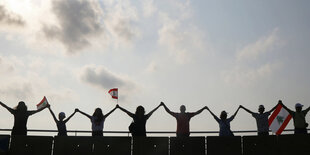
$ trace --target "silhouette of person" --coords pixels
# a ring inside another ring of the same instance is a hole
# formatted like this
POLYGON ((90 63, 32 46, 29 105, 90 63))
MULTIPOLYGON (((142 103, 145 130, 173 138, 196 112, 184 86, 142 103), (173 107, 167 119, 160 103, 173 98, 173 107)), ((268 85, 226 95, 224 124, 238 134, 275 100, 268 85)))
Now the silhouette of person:
POLYGON ((186 111, 186 107, 183 105, 180 106, 180 113, 172 112, 167 107, 163 102, 161 102, 161 106, 162 104, 167 113, 168 113, 172 116, 176 118, 177 122, 177 126, 176 135, 178 137, 189 137, 190 133, 190 119, 196 115, 200 114, 205 108, 203 108, 195 112, 184 112, 186 111))
POLYGON ((234 119, 240 108, 240 106, 239 106, 235 113, 229 118, 227 120, 227 113, 226 111, 222 111, 220 115, 220 118, 219 118, 207 107, 205 107, 211 114, 218 123, 219 125, 220 130, 219 135, 220 136, 234 136, 234 135, 230 128, 230 122, 234 119))
POLYGON ((28 112, 27 108, 26 104, 22 101, 19 102, 16 108, 13 109, 9 107, 0 101, 0 105, 7 109, 10 113, 14 115, 14 125, 12 130, 11 135, 27 135, 27 125, 28 117, 36 113, 41 111, 47 107, 45 107, 37 110, 29 111, 28 112))
POLYGON ((105 119, 113 112, 116 110, 116 107, 114 108, 109 112, 105 115, 103 115, 101 108, 96 108, 92 116, 89 115, 84 112, 83 112, 78 109, 75 110, 78 112, 79 112, 89 118, 92 124, 92 136, 103 136, 103 132, 104 124, 105 119))
POLYGON ((284 105, 280 99, 279 101, 279 105, 280 103, 283 107, 283 108, 287 110, 292 117, 294 121, 294 133, 297 134, 307 134, 307 131, 308 123, 306 123, 306 119, 305 118, 307 114, 310 109, 310 105, 307 109, 303 110, 302 109, 303 105, 299 103, 296 103, 295 106, 295 112, 291 110, 284 105))
POLYGON ((75 111, 66 119, 65 119, 66 117, 64 112, 60 112, 58 115, 59 121, 56 117, 49 104, 48 108, 57 126, 58 132, 58 136, 67 136, 67 131, 66 124, 73 116, 77 111, 77 109, 75 109, 75 111))
POLYGON ((141 105, 136 108, 136 110, 135 114, 132 113, 125 109, 121 107, 117 104, 117 108, 118 108, 124 112, 128 115, 133 119, 133 121, 128 129, 133 130, 129 132, 131 132, 132 136, 136 137, 137 136, 142 137, 146 137, 146 124, 147 120, 151 117, 150 116, 161 106, 159 105, 147 114, 145 116, 145 110, 143 106, 141 106, 141 105))
POLYGON ((269 134, 269 127, 268 118, 272 111, 274 111, 276 109, 277 105, 274 107, 269 111, 265 112, 265 109, 263 105, 259 105, 258 112, 260 113, 257 113, 253 112, 246 108, 241 105, 240 104, 240 108, 244 109, 247 112, 251 114, 252 114, 252 116, 256 119, 257 127, 257 132, 258 136, 270 135, 269 134))

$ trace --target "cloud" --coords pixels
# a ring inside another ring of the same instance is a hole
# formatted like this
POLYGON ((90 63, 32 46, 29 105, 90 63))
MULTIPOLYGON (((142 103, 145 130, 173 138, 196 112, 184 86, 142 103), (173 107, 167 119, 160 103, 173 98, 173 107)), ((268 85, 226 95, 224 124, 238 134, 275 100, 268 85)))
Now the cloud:
POLYGON ((61 0, 47 0, 39 3, 36 1, 29 1, 5 0, 2 6, 0 1, 0 27, 4 25, 3 31, 7 33, 7 38, 20 39, 32 48, 52 52, 56 50, 61 52, 64 51, 68 54, 75 54, 83 51, 87 48, 99 49, 102 51, 109 49, 128 48, 133 46, 133 41, 141 35, 138 26, 138 14, 135 6, 131 5, 131 1, 117 0, 113 1, 107 0, 71 0, 67 1, 61 0), (9 29, 13 24, 21 26, 26 23, 28 24, 17 30, 9 31, 9 29))
POLYGON ((6 60, 7 59, 1 56, 0 57, 0 72, 1 74, 5 73, 6 74, 14 71, 14 66, 6 60))
POLYGON ((120 19, 114 23, 113 31, 114 29, 114 31, 120 39, 122 39, 126 41, 129 41, 133 39, 135 35, 135 34, 128 25, 129 25, 130 21, 125 19, 120 19))
POLYGON ((278 29, 279 28, 275 28, 269 35, 262 37, 258 38, 257 41, 248 44, 236 52, 235 63, 229 70, 223 71, 221 75, 226 83, 232 83, 232 84, 236 83, 236 84, 248 86, 257 82, 263 79, 265 79, 273 75, 274 72, 281 67, 281 62, 275 59, 267 61, 262 60, 261 58, 266 55, 270 55, 275 49, 279 47, 281 40, 277 35, 278 29))
POLYGON ((135 25, 135 24, 138 20, 138 15, 135 7, 130 4, 130 1, 126 0, 117 0, 113 1, 105 0, 103 6, 104 4, 103 10, 105 13, 104 21, 106 30, 106 34, 109 39, 113 41, 112 44, 113 42, 116 46, 123 45, 127 45, 132 42, 135 37, 139 36, 140 32, 136 26, 135 25))
POLYGON ((154 0, 141 0, 142 4, 143 13, 144 17, 149 17, 153 15, 157 10, 157 8, 154 4, 154 0))
POLYGON ((14 13, 10 12, 6 9, 4 5, 0 5, 0 25, 15 26, 23 26, 25 25, 25 21, 23 20, 21 16, 14 13))
POLYGON ((1 85, 0 91, 1 97, 6 98, 6 99, 11 98, 21 100, 32 100, 36 98, 40 98, 42 96, 46 96, 54 101, 60 102, 69 101, 74 101, 79 98, 75 91, 69 88, 65 88, 63 87, 61 88, 53 87, 48 83, 48 79, 44 77, 40 77, 38 74, 34 73, 27 73, 29 74, 25 76, 15 75, 11 77, 6 79, 5 83, 1 82, 0 81, 1 85))
POLYGON ((161 14, 162 23, 162 27, 158 31, 159 38, 158 41, 159 45, 160 45, 168 50, 172 57, 175 58, 176 62, 183 64, 192 61, 192 56, 194 52, 201 51, 205 48, 202 42, 203 38, 199 29, 191 25, 184 24, 188 21, 183 21, 179 19, 172 19, 166 14, 161 14))
POLYGON ((66 49, 67 53, 72 54, 77 53, 88 47, 100 47, 101 49, 105 49, 109 47, 115 48, 115 47, 131 45, 133 39, 140 34, 139 33, 138 29, 133 25, 137 18, 137 16, 135 9, 128 1, 116 0, 118 1, 111 1, 107 0, 101 1, 95 0, 91 1, 85 0, 79 0, 67 1, 57 0, 51 2, 51 12, 54 16, 56 22, 52 23, 48 21, 42 22, 41 34, 49 40, 47 41, 53 40, 57 41, 63 45, 66 49))
POLYGON ((91 44, 88 37, 93 37, 99 35, 103 32, 103 28, 100 21, 101 11, 98 7, 98 4, 94 1, 84 1, 78 0, 70 1, 72 0, 66 1, 62 1, 58 0, 52 2, 52 10, 56 16, 59 22, 59 25, 45 25, 43 28, 43 32, 47 38, 54 39, 59 41, 64 44, 68 52, 73 53, 78 50, 80 50, 87 46, 91 44))
POLYGON ((251 68, 243 66, 238 65, 236 66, 230 70, 222 72, 222 77, 224 77, 224 81, 227 83, 236 84, 241 85, 248 86, 252 84, 255 84, 257 81, 264 80, 272 75, 274 71, 281 67, 280 63, 266 63, 268 64, 263 64, 259 66, 256 68, 251 68))
POLYGON ((256 60, 260 55, 270 51, 278 45, 279 45, 277 33, 278 32, 278 28, 276 28, 267 36, 262 37, 255 42, 247 45, 240 50, 238 51, 236 56, 238 61, 249 60, 256 60))
MULTIPOLYGON (((2 97, 11 97, 9 96, 16 98, 21 99, 19 100, 25 99, 29 97, 33 96, 33 88, 31 84, 32 83, 21 81, 14 81, 16 82, 10 82, 5 84, 7 85, 2 85, 1 90, 0 88, 0 93, 2 97)), ((20 80, 22 80, 21 78, 20 80)))
POLYGON ((25 66, 24 62, 18 57, 14 56, 4 56, 0 55, 0 73, 3 79, 4 76, 10 76, 10 75, 15 73, 18 67, 23 66, 25 66))
MULTIPOLYGON (((8 100, 30 100, 34 101, 36 99, 41 98, 41 96, 46 96, 54 100, 59 100, 56 102, 71 101, 77 100, 78 96, 75 91, 70 88, 63 87, 51 85, 46 70, 49 65, 54 65, 46 62, 42 66, 42 59, 35 57, 31 57, 27 56, 23 57, 7 56, 0 56, 0 72, 1 78, 0 83, 1 87, 0 88, 0 96, 8 100), (33 63, 26 64, 23 62, 31 62, 33 63), (34 65, 40 65, 40 68, 34 65)), ((63 72, 64 68, 63 66, 62 70, 63 72)))
POLYGON ((128 77, 114 73, 109 70, 103 66, 87 65, 82 68, 79 76, 82 81, 96 87, 106 91, 112 88, 119 88, 123 91, 128 93, 130 91, 134 91, 136 88, 135 84, 128 77))
POLYGON ((151 73, 158 71, 160 67, 159 66, 156 62, 152 61, 153 62, 149 63, 148 67, 146 68, 146 72, 151 73))

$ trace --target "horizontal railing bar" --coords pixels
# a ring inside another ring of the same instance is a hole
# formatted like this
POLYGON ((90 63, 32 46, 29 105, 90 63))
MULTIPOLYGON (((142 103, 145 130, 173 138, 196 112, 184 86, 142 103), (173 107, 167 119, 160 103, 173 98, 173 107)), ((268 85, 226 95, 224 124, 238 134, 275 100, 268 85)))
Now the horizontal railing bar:
MULTIPOLYGON (((174 134, 177 132, 173 131, 148 131, 145 133, 156 134, 174 134)), ((215 133, 219 133, 219 131, 192 131, 189 133, 196 134, 206 134, 215 133)), ((58 132, 58 130, 51 130, 33 129, 29 129, 26 131, 31 132, 58 132)), ((66 132, 71 133, 90 133, 93 131, 85 130, 69 130, 66 132)), ((256 130, 242 130, 238 131, 232 131, 235 133, 255 133, 258 131, 256 130)), ((127 134, 131 132, 127 131, 103 131, 103 133, 125 133, 127 134)), ((0 129, 0 131, 12 131, 12 129, 0 129)), ((287 129, 283 131, 294 131, 294 129, 287 129)), ((310 129, 306 129, 309 131, 310 129)))

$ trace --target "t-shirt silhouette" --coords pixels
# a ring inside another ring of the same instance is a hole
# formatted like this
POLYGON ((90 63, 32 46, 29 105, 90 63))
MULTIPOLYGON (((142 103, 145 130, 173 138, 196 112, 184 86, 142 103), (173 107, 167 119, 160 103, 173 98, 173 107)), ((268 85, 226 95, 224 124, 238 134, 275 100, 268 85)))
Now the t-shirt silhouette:
POLYGON ((196 114, 192 113, 174 113, 171 115, 176 118, 177 122, 177 132, 176 130, 177 135, 189 135, 190 131, 190 123, 189 125, 190 119, 196 114))
POLYGON ((14 115, 14 125, 12 131, 12 135, 27 135, 27 125, 28 117, 33 114, 35 113, 32 111, 20 111, 12 109, 12 110, 9 111, 14 115))
POLYGON ((270 112, 266 112, 261 114, 257 113, 253 113, 252 116, 256 119, 257 127, 258 132, 269 132, 269 127, 268 118, 270 114, 270 112))
POLYGON ((64 121, 57 121, 56 123, 58 131, 58 136, 67 136, 67 132, 66 125, 64 121))
POLYGON ((139 117, 138 115, 134 114, 133 116, 133 120, 135 124, 134 130, 132 134, 134 136, 144 136, 145 138, 146 134, 146 122, 149 117, 148 115, 143 115, 141 118, 141 116, 139 117))

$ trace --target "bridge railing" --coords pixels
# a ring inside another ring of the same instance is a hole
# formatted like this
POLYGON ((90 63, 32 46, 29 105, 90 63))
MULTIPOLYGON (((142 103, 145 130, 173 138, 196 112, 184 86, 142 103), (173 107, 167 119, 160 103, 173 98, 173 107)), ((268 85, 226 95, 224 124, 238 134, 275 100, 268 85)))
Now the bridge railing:
MULTIPOLYGON (((75 130, 68 131, 78 136, 21 136, 0 135, 0 155, 22 155, 69 155, 93 155, 98 154, 121 155, 216 155, 220 154, 235 155, 259 155, 263 154, 272 155, 288 155, 295 154, 308 155, 310 152, 310 134, 304 135, 296 135, 288 134, 277 136, 273 135, 267 136, 238 136, 230 137, 206 136, 208 134, 217 134, 217 131, 197 131, 191 132, 191 137, 185 138, 179 138, 175 136, 175 132, 156 131, 147 133, 150 134, 160 134, 160 137, 131 137, 127 131, 104 131, 105 133, 120 134, 127 135, 125 136, 109 136, 101 137, 79 136, 77 134, 87 133, 89 136, 91 131, 75 130), (174 136, 162 136, 165 134, 173 134, 174 136), (205 134, 205 136, 195 136, 196 134, 205 134)), ((27 130, 30 132, 55 133, 56 135, 57 130, 27 130)), ((252 130, 245 130, 243 131, 234 131, 234 133, 256 133, 256 131, 252 130)), ((0 129, 0 131, 8 132, 12 129, 0 129)), ((291 132, 294 130, 290 129, 284 132, 291 132)))
MULTIPOLYGON (((174 135, 177 133, 174 131, 148 131, 145 133, 149 134, 154 135, 174 135)), ((27 129, 28 133, 53 133, 57 134, 58 130, 54 130, 36 129, 27 129)), ((198 135, 196 134, 203 135, 212 135, 217 136, 215 135, 219 133, 219 131, 190 131, 191 135, 198 135)), ((237 130, 232 132, 235 133, 239 135, 245 134, 246 135, 256 135, 257 131, 258 130, 237 130)), ((125 135, 130 136, 130 132, 128 131, 104 131, 102 132, 111 135, 120 135, 124 136, 125 135)), ((73 133, 74 136, 79 136, 79 134, 91 134, 92 131, 88 130, 69 130, 66 132, 71 133, 73 133)), ((289 134, 293 133, 294 129, 286 129, 282 132, 285 134, 287 133, 289 134)), ((13 130, 11 129, 0 129, 0 133, 3 132, 7 133, 8 134, 13 130)), ((270 135, 272 135, 271 131, 270 130, 270 135)), ((306 130, 310 131, 310 128, 306 130)))

